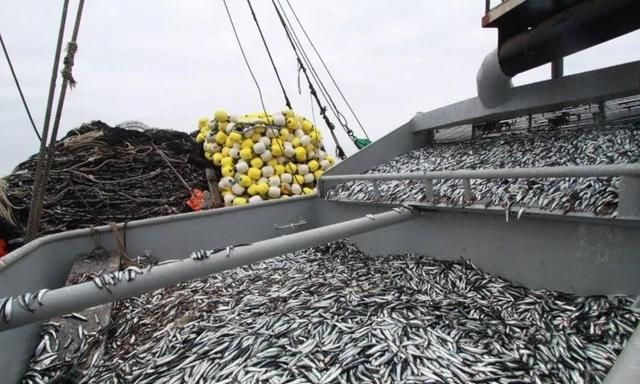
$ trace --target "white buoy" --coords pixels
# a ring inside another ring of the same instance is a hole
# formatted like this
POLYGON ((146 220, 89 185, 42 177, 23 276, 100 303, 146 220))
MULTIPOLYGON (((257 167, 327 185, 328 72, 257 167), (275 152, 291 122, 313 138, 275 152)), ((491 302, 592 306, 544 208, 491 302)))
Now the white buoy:
POLYGON ((290 143, 286 143, 283 152, 285 156, 289 158, 293 157, 295 153, 294 149, 291 145, 290 143))
POLYGON ((237 183, 232 186, 232 192, 237 196, 241 196, 244 194, 245 190, 246 189, 239 184, 237 183))
POLYGON ((307 164, 302 164, 298 166, 298 173, 303 176, 308 174, 309 172, 309 168, 307 164))
POLYGON ((309 184, 313 183, 315 179, 314 180, 314 175, 312 173, 308 173, 304 175, 304 183, 309 184))
POLYGON ((258 155, 262 154, 266 151, 266 147, 264 143, 260 142, 258 142, 253 145, 253 149, 254 153, 258 154, 258 155))
POLYGON ((238 174, 245 174, 248 170, 249 169, 249 165, 243 160, 239 160, 235 167, 238 174))
POLYGON ((255 195, 248 199, 249 203, 255 203, 262 202, 263 200, 261 196, 259 195, 255 195))
POLYGON ((280 188, 275 186, 270 186, 268 192, 268 196, 271 198, 276 198, 280 197, 281 193, 281 192, 280 188))
POLYGON ((272 187, 279 187, 280 185, 280 180, 279 176, 275 175, 270 177, 269 178, 269 185, 272 187))
POLYGON ((264 177, 269 178, 273 176, 275 172, 273 167, 271 166, 264 166, 261 171, 262 171, 263 178, 264 177))
POLYGON ((281 176, 281 181, 284 183, 291 184, 293 179, 293 176, 289 173, 283 173, 281 176))
POLYGON ((260 156, 260 157, 264 163, 266 163, 270 160, 272 159, 272 154, 270 150, 265 150, 260 156))

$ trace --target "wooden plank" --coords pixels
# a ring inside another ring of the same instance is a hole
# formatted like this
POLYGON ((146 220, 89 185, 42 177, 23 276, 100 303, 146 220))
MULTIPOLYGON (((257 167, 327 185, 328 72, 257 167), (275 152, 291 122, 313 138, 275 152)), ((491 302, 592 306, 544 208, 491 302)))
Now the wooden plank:
POLYGON ((218 181, 217 176, 213 168, 206 168, 206 177, 208 184, 213 204, 213 207, 220 207, 223 205, 222 201, 218 187, 218 181))

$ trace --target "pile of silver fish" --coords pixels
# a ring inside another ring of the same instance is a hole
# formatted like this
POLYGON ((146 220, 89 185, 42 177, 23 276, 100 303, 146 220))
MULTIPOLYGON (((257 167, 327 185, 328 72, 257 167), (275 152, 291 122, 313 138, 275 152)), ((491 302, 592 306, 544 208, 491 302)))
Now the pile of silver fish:
MULTIPOLYGON (((632 163, 640 162, 640 125, 628 124, 607 129, 578 129, 504 135, 498 137, 449 143, 434 144, 402 155, 386 163, 371 169, 368 173, 424 172, 431 171, 470 169, 484 169, 632 163)), ((473 203, 488 206, 508 208, 515 207, 534 208, 567 212, 589 212, 599 215, 612 215, 617 208, 620 178, 589 178, 470 180, 474 197, 473 203)), ((419 181, 378 181, 379 194, 371 182, 358 181, 344 183, 327 191, 327 199, 390 202, 415 202, 424 200, 424 184, 419 181)), ((434 180, 434 204, 445 204, 455 206, 465 206, 462 183, 458 180, 434 180)))
POLYGON ((483 272, 467 261, 441 261, 414 254, 368 257, 347 240, 301 251, 117 302, 110 328, 85 335, 84 347, 65 362, 56 361, 52 358, 65 344, 55 339, 54 325, 46 326, 43 331, 48 340, 41 343, 23 383, 63 382, 62 378, 74 377, 74 383, 357 383, 600 383, 640 320, 640 315, 630 310, 631 298, 620 296, 581 297, 549 290, 532 290, 483 272), (106 344, 103 355, 87 353, 103 340, 106 344))

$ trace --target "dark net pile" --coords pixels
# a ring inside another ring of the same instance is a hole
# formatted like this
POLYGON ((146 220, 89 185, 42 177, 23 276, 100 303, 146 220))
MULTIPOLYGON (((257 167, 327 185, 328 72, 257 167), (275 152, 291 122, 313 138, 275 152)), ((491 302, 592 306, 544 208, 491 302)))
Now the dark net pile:
MULTIPOLYGON (((201 148, 188 133, 160 129, 134 130, 112 127, 100 121, 95 121, 73 130, 57 143, 55 158, 50 175, 44 202, 41 224, 41 234, 45 234, 86 227, 173 214, 189 211, 185 203, 190 198, 191 194, 154 148, 152 143, 166 155, 175 169, 191 188, 203 188, 206 184, 201 148)), ((13 207, 13 213, 19 225, 25 227, 31 199, 38 154, 19 164, 7 180, 6 195, 13 207)))

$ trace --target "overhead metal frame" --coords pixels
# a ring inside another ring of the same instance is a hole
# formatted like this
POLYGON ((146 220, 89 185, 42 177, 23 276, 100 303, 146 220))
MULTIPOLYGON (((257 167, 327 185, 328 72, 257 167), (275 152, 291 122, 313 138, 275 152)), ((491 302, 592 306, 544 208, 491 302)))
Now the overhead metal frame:
POLYGON ((433 130, 476 123, 506 120, 528 115, 559 110, 563 108, 604 101, 640 94, 640 60, 629 63, 543 81, 512 88, 507 102, 495 108, 488 108, 476 97, 423 113, 419 112, 412 119, 330 169, 324 175, 350 174, 361 173, 414 149, 422 148, 433 141, 433 130))

